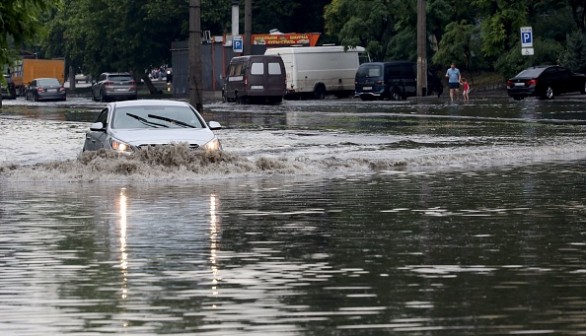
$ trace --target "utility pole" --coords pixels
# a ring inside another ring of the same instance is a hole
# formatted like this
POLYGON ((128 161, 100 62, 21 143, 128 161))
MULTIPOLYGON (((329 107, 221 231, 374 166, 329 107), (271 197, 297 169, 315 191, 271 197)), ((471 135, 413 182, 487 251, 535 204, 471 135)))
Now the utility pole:
POLYGON ((252 18, 252 1, 254 0, 245 0, 245 25, 244 29, 245 31, 245 35, 243 41, 243 54, 246 55, 250 55, 251 53, 251 46, 252 18))
POLYGON ((201 50, 201 0, 190 0, 189 5, 189 34, 188 45, 189 67, 189 101, 200 113, 203 112, 202 93, 202 77, 201 50))
POLYGON ((426 0, 418 0, 417 7, 417 96, 426 96, 427 92, 427 62, 426 49, 427 45, 426 30, 426 0))

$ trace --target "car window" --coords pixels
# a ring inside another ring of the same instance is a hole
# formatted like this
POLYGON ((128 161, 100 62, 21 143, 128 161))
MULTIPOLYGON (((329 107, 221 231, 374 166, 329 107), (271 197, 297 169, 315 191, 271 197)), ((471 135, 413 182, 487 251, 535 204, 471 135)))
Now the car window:
POLYGON ((383 68, 379 65, 366 65, 358 68, 357 75, 357 77, 367 78, 376 77, 381 77, 381 68, 383 68))
POLYGON ((48 78, 46 79, 41 79, 37 80, 37 85, 40 86, 49 86, 60 85, 59 81, 56 79, 48 78))
POLYGON ((263 75, 264 73, 264 63, 252 63, 251 69, 250 73, 252 74, 250 75, 263 75))
POLYGON ((108 78, 109 81, 120 82, 132 81, 132 77, 129 75, 109 75, 108 78))
POLYGON ((240 76, 242 67, 242 64, 240 63, 238 63, 234 65, 233 72, 230 74, 233 76, 240 76))
POLYGON ((128 107, 120 107, 115 110, 111 127, 114 129, 127 129, 150 128, 185 128, 185 126, 158 118, 155 116, 171 119, 188 124, 195 128, 205 128, 203 121, 199 119, 195 112, 188 107, 184 106, 132 106, 128 107))
POLYGON ((539 76, 543 72, 545 68, 529 68, 531 69, 526 69, 522 71, 514 77, 525 77, 534 78, 539 76))
POLYGON ((104 128, 107 124, 108 109, 106 108, 101 111, 96 121, 97 122, 102 122, 102 123, 104 126, 104 128))
POLYGON ((268 74, 271 75, 281 75, 282 73, 280 63, 268 63, 268 74))

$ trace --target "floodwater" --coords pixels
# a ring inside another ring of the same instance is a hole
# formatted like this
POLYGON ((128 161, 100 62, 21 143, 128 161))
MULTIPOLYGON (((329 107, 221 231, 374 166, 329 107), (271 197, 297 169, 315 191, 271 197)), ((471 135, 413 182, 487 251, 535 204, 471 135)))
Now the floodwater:
POLYGON ((445 335, 586 335, 586 100, 578 95, 543 101, 530 99, 518 102, 498 97, 473 99, 472 103, 451 105, 440 99, 399 102, 362 102, 357 100, 287 101, 281 106, 240 105, 216 103, 205 106, 204 118, 219 121, 225 128, 217 132, 225 148, 221 155, 196 155, 179 146, 148 156, 123 158, 80 153, 85 133, 102 105, 78 97, 66 105, 5 100, 0 122, 0 330, 2 335, 445 335))

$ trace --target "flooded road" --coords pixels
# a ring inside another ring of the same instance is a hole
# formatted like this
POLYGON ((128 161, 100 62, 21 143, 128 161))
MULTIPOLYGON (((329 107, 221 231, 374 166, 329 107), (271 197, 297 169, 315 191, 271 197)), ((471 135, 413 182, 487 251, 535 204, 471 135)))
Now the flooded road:
POLYGON ((240 105, 217 103, 205 106, 204 118, 219 121, 225 128, 217 132, 225 150, 221 156, 196 155, 179 147, 161 151, 158 156, 121 158, 80 153, 85 132, 103 105, 79 99, 65 106, 5 101, 0 120, 0 324, 1 335, 145 335, 168 334, 217 335, 470 335, 534 334, 573 335, 586 333, 586 209, 585 170, 586 154, 584 97, 570 96, 550 101, 527 100, 516 103, 503 98, 477 99, 466 105, 450 105, 435 99, 400 102, 363 102, 355 100, 287 101, 281 106, 240 105))

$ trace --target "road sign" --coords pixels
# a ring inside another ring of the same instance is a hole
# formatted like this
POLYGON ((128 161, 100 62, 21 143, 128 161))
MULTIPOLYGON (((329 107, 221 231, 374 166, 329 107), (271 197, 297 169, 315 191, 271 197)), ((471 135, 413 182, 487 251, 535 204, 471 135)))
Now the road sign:
POLYGON ((525 56, 530 56, 534 55, 534 48, 522 48, 521 51, 522 55, 525 56))
POLYGON ((233 39, 232 44, 233 48, 233 52, 238 53, 242 53, 243 51, 243 41, 242 36, 234 36, 233 39))
POLYGON ((524 48, 532 48, 533 46, 533 39, 532 28, 533 27, 530 26, 526 27, 522 27, 520 28, 521 34, 521 47, 524 48))

